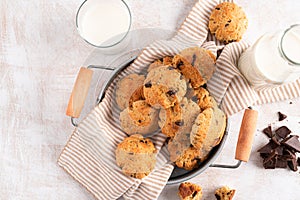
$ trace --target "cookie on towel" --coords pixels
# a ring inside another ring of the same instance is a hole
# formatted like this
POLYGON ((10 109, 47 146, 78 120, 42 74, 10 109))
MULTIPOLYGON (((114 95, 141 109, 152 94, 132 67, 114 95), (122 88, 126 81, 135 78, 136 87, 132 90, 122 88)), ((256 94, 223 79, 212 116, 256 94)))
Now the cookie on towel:
POLYGON ((181 156, 177 158, 177 160, 175 162, 176 166, 180 168, 184 168, 186 170, 190 170, 194 169, 198 167, 199 155, 199 149, 197 149, 194 147, 188 147, 181 156))
POLYGON ((182 113, 182 109, 179 102, 176 102, 172 107, 165 109, 160 109, 159 116, 159 121, 158 123, 161 129, 162 133, 169 137, 173 138, 183 124, 184 123, 182 113))
POLYGON ((118 107, 122 110, 124 110, 127 106, 128 108, 129 100, 133 92, 141 85, 143 85, 143 82, 145 78, 143 75, 134 74, 130 74, 126 76, 119 80, 116 86, 116 90, 115 92, 116 96, 116 100, 118 107))
POLYGON ((187 84, 180 73, 171 66, 163 66, 150 70, 144 82, 144 94, 146 102, 157 109, 162 108, 168 108, 174 106, 175 102, 180 102, 184 96, 187 88, 187 84))
POLYGON ((202 189, 199 185, 188 182, 183 182, 185 183, 181 183, 178 189, 178 194, 181 200, 201 200, 202 198, 202 189))
POLYGON ((175 55, 173 59, 173 66, 181 72, 186 80, 190 82, 193 88, 197 88, 205 84, 206 82, 206 81, 202 76, 199 70, 195 67, 186 59, 183 56, 179 55, 175 55))
POLYGON ((213 105, 212 110, 213 108, 213 114, 211 122, 211 125, 207 133, 207 136, 202 144, 200 154, 200 160, 202 160, 206 159, 209 153, 212 149, 214 147, 219 144, 224 135, 227 123, 227 119, 225 114, 218 106, 214 99, 213 100, 213 105))
POLYGON ((242 8, 232 2, 224 2, 217 5, 212 12, 210 17, 209 20, 209 26, 208 24, 209 29, 212 34, 215 34, 216 38, 222 42, 227 43, 238 41, 240 41, 248 26, 248 20, 242 8))
POLYGON ((156 157, 157 151, 154 145, 151 140, 147 138, 143 138, 143 135, 136 134, 124 139, 121 143, 118 144, 116 151, 116 159, 117 165, 121 168, 123 173, 129 176, 140 179, 146 176, 154 169, 156 162, 156 157))
POLYGON ((201 87, 196 89, 195 88, 192 92, 192 96, 191 99, 196 102, 201 109, 201 110, 205 110, 205 109, 213 107, 213 99, 209 94, 209 93, 205 88, 201 87))
POLYGON ((152 63, 149 66, 147 70, 147 72, 148 72, 153 69, 161 66, 172 65, 172 57, 170 56, 166 56, 161 59, 156 60, 152 63))
POLYGON ((216 58, 211 51, 207 50, 203 48, 197 47, 192 47, 185 49, 180 52, 180 55, 184 58, 193 66, 200 72, 201 76, 204 80, 206 82, 211 78, 215 70, 215 64, 216 58))
POLYGON ((203 144, 207 137, 209 129, 210 129, 212 121, 213 115, 213 109, 211 108, 207 108, 198 115, 193 126, 192 125, 192 130, 190 134, 190 140, 192 145, 197 149, 201 149, 203 144))
POLYGON ((129 135, 136 134, 140 134, 145 135, 157 131, 159 127, 158 124, 158 110, 155 109, 150 106, 143 100, 138 100, 140 101, 133 102, 133 103, 132 107, 128 107, 121 112, 120 115, 120 123, 122 130, 128 134, 129 135))

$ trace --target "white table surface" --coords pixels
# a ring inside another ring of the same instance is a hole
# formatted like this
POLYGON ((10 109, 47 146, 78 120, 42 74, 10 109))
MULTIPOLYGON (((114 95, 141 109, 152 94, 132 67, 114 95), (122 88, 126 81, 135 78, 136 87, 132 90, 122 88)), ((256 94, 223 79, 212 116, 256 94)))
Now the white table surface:
MULTIPOLYGON (((57 165, 56 161, 61 151, 73 129, 69 118, 64 115, 70 93, 80 66, 93 49, 80 38, 76 30, 74 20, 77 9, 82 1, 78 0, 41 0, 37 1, 1 0, 0 5, 0 173, 0 200, 59 199, 75 199, 86 200, 94 198, 81 186, 76 182, 57 165)), ((289 127, 294 131, 300 133, 300 98, 291 100, 255 107, 259 112, 259 118, 250 161, 239 168, 234 170, 210 168, 190 181, 202 186, 205 199, 214 199, 213 193, 216 188, 223 185, 227 185, 238 190, 234 199, 262 199, 295 200, 300 198, 300 172, 292 172, 286 169, 267 170, 263 169, 261 159, 256 150, 268 141, 261 132, 263 128, 277 120, 277 111, 288 114, 289 127)), ((245 36, 250 42, 254 42, 260 35, 267 31, 274 31, 294 23, 300 23, 300 0, 271 0, 267 1, 255 0, 250 1, 242 0, 235 1, 244 8, 249 19, 249 26, 245 36)), ((153 27, 176 30, 180 25, 196 0, 127 0, 133 15, 133 29, 153 27)), ((231 117, 232 125, 225 147, 216 162, 221 163, 234 163, 234 151, 242 113, 238 113, 231 117)), ((165 187, 159 199, 178 199, 177 194, 178 184, 165 187)))

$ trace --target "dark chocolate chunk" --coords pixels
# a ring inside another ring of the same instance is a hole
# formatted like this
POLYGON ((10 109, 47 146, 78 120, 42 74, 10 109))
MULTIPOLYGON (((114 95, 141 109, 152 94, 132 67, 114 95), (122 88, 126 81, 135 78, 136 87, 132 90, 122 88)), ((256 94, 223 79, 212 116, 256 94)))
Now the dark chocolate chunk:
POLYGON ((226 22, 225 27, 229 26, 229 23, 227 23, 226 22))
POLYGON ((192 96, 191 100, 196 103, 198 102, 198 97, 196 96, 192 96))
POLYGON ((145 87, 148 88, 152 87, 152 86, 151 82, 149 82, 145 84, 145 87))
POLYGON ((299 158, 298 156, 297 161, 298 166, 300 166, 300 156, 299 158))
POLYGON ((297 158, 293 159, 292 160, 287 162, 288 165, 291 170, 296 171, 297 171, 297 163, 296 159, 297 158))
POLYGON ((294 135, 290 137, 286 140, 287 141, 282 142, 282 144, 298 152, 300 152, 300 143, 298 139, 298 136, 294 135))
POLYGON ((170 90, 166 93, 170 96, 177 94, 176 93, 176 91, 174 90, 170 90))
POLYGON ((271 139, 270 142, 258 150, 258 152, 266 154, 272 153, 271 152, 274 148, 278 147, 277 143, 276 145, 271 139))
POLYGON ((280 145, 282 144, 278 141, 281 139, 276 136, 273 136, 271 139, 275 144, 280 145))
POLYGON ((287 160, 281 157, 278 157, 277 159, 276 166, 274 167, 279 168, 286 168, 287 166, 287 160))
POLYGON ((180 70, 184 64, 181 60, 177 65, 177 68, 180 70))
POLYGON ((280 127, 275 131, 276 135, 283 139, 287 137, 291 132, 292 131, 285 126, 281 126, 283 127, 280 127))
POLYGON ((280 121, 281 121, 287 118, 287 115, 284 114, 280 112, 278 112, 279 120, 280 121))
POLYGON ((277 155, 276 151, 272 150, 272 151, 267 158, 265 158, 263 162, 265 163, 268 162, 272 161, 274 158, 277 159, 277 155))
POLYGON ((226 21, 229 23, 232 21, 230 20, 226 21))
POLYGON ((273 138, 271 137, 273 136, 270 124, 267 128, 263 129, 263 133, 265 133, 269 138, 273 138))
POLYGON ((267 160, 269 161, 265 161, 268 159, 265 159, 264 160, 263 165, 265 169, 275 169, 277 161, 276 157, 275 157, 271 159, 269 159, 267 160))
POLYGON ((214 9, 219 10, 221 9, 218 7, 214 9))
POLYGON ((184 125, 184 121, 182 120, 178 120, 180 121, 177 121, 174 123, 178 126, 183 126, 184 125))
POLYGON ((283 155, 283 147, 281 146, 279 146, 277 147, 273 150, 277 152, 277 155, 283 155))

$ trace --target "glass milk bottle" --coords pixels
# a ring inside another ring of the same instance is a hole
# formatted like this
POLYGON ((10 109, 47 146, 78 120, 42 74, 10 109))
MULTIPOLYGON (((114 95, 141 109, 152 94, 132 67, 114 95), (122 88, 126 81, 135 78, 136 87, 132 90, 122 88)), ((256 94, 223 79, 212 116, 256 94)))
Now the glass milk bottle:
POLYGON ((257 40, 254 45, 247 49, 241 56, 238 63, 238 67, 242 74, 243 74, 253 87, 258 89, 272 86, 277 85, 295 80, 300 77, 300 24, 294 25, 287 29, 283 31, 279 31, 274 33, 268 33, 264 35, 257 40))

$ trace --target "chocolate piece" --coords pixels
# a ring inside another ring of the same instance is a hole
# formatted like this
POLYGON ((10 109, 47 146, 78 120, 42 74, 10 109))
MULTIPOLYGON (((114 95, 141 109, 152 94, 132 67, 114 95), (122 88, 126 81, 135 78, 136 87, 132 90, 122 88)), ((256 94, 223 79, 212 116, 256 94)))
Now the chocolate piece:
POLYGON ((294 135, 293 135, 286 140, 282 142, 282 144, 296 151, 296 152, 300 152, 300 143, 298 139, 298 136, 294 135))
POLYGON ((145 87, 148 88, 152 87, 152 86, 151 82, 149 82, 145 84, 145 87))
POLYGON ((279 168, 286 168, 287 166, 287 160, 283 158, 280 156, 278 157, 277 158, 276 166, 274 167, 279 168))
POLYGON ((263 165, 265 169, 275 169, 277 161, 276 157, 273 158, 267 161, 264 161, 267 159, 264 159, 263 165))
POLYGON ((300 166, 300 157, 298 157, 297 162, 298 166, 300 166))
POLYGON ((278 112, 279 117, 279 121, 281 121, 287 118, 287 115, 284 114, 280 112, 278 112))
POLYGON ((277 152, 277 155, 283 155, 283 147, 281 146, 279 146, 277 147, 273 150, 277 152))
POLYGON ((264 154, 268 154, 271 153, 273 149, 277 147, 279 145, 275 144, 271 139, 269 142, 269 143, 264 146, 257 151, 264 154))
POLYGON ((279 143, 280 139, 279 137, 275 135, 275 136, 272 137, 271 140, 272 141, 279 146, 280 145, 281 145, 280 141, 279 143))
POLYGON ((296 171, 297 171, 297 163, 296 159, 297 158, 293 159, 292 160, 287 162, 288 165, 291 170, 296 171))
POLYGON ((166 93, 170 96, 177 94, 176 93, 176 91, 174 90, 170 90, 166 93))
POLYGON ((292 131, 285 126, 281 126, 283 127, 280 127, 276 130, 275 131, 276 135, 283 139, 287 137, 291 132, 292 131))
POLYGON ((273 136, 270 124, 268 127, 263 130, 263 134, 264 132, 269 138, 273 138, 271 137, 273 136))
POLYGON ((183 126, 184 125, 184 121, 182 120, 178 120, 180 121, 177 121, 174 123, 178 126, 183 126))

